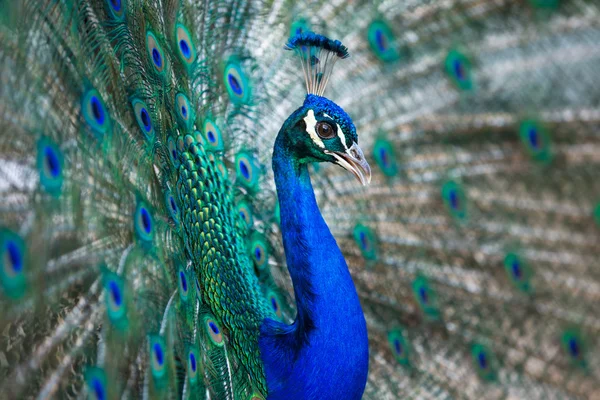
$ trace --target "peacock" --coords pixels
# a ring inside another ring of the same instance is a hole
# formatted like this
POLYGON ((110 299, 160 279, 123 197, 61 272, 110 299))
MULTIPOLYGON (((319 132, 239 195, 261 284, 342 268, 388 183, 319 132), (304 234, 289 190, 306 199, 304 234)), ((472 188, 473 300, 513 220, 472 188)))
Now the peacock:
POLYGON ((183 399, 277 400, 282 399, 600 399, 600 70, 600 5, 590 0, 309 1, 267 0, 27 0, 0 2, 0 398, 183 399))

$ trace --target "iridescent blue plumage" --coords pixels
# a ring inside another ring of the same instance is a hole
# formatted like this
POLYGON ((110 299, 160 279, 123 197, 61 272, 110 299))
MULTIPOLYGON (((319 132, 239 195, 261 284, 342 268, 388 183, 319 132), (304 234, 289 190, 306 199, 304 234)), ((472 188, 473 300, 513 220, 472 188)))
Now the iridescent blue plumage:
MULTIPOLYGON (((290 326, 267 319, 261 329, 260 346, 270 399, 340 398, 349 399, 360 399, 365 385, 368 368, 368 347, 365 322, 357 295, 345 261, 317 206, 306 164, 299 161, 290 146, 289 137, 306 137, 306 132, 297 128, 297 120, 292 116, 283 128, 276 142, 273 158, 273 166, 281 212, 281 227, 288 268, 293 281, 298 313, 294 324, 290 326)), ((300 118, 307 110, 306 105, 293 114, 300 118)))

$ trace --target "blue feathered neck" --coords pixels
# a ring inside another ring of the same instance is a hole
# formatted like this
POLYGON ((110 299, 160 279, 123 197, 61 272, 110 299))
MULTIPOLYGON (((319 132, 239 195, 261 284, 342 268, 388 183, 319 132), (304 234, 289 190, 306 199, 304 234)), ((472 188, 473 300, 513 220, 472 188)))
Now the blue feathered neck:
POLYGON ((366 325, 358 297, 345 261, 318 208, 306 165, 295 157, 292 146, 294 135, 306 135, 301 123, 295 124, 301 117, 298 110, 286 123, 278 135, 273 154, 273 167, 280 206, 282 235, 288 269, 293 282, 298 313, 295 322, 291 325, 282 324, 268 319, 264 321, 259 342, 269 391, 268 399, 360 399, 364 390, 368 368, 368 347, 366 325))

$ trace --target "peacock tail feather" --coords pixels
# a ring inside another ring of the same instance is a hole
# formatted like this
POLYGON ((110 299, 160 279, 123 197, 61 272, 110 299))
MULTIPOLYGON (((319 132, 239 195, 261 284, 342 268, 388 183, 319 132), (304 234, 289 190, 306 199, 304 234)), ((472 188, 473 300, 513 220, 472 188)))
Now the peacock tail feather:
MULTIPOLYGON (((142 398, 267 399, 269 394, 257 339, 265 317, 291 325, 297 312, 281 239, 280 214, 271 168, 272 147, 281 125, 306 95, 301 71, 284 49, 288 38, 322 33, 342 41, 352 56, 340 62, 325 92, 351 116, 373 172, 372 185, 362 188, 347 172, 326 163, 310 165, 310 174, 320 209, 347 261, 364 311, 369 333, 369 375, 364 399, 427 398, 600 398, 600 251, 600 93, 598 89, 600 53, 599 5, 589 0, 408 1, 296 2, 281 0, 29 0, 2 3, 0 42, 0 398, 142 398)), ((311 60, 310 47, 295 49, 311 60)))

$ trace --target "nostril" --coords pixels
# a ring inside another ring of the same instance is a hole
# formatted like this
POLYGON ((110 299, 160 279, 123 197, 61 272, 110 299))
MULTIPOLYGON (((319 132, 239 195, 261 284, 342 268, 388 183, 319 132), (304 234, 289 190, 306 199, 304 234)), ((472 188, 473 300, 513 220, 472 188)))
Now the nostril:
POLYGON ((351 154, 355 159, 359 159, 360 158, 360 154, 354 149, 351 150, 351 154))

